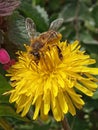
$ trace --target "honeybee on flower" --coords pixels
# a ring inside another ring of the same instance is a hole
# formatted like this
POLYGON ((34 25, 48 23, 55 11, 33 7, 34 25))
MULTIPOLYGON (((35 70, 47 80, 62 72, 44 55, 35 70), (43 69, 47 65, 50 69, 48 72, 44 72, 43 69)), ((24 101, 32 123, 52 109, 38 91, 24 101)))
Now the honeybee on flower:
POLYGON ((39 61, 41 55, 43 55, 43 52, 47 50, 48 49, 50 49, 50 46, 54 47, 54 45, 57 49, 59 58, 62 59, 62 56, 61 51, 58 45, 58 42, 61 40, 62 36, 58 31, 57 33, 57 30, 61 25, 63 23, 63 19, 61 18, 59 18, 53 21, 50 25, 49 30, 43 33, 42 33, 38 36, 36 36, 36 32, 35 25, 32 19, 28 18, 27 18, 25 23, 28 34, 31 40, 30 48, 29 50, 29 54, 33 55, 35 59, 36 62, 38 62, 38 59, 39 61))

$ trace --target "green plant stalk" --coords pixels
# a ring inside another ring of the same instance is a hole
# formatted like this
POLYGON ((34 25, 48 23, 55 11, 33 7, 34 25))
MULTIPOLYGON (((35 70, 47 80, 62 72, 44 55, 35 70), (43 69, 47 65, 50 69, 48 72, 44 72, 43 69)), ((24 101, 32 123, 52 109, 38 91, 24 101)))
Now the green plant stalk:
POLYGON ((64 130, 71 130, 71 129, 68 122, 66 117, 64 117, 64 119, 62 121, 62 125, 64 130))
POLYGON ((0 118, 0 126, 5 130, 14 130, 14 128, 12 128, 12 126, 7 122, 8 121, 2 118, 0 118))

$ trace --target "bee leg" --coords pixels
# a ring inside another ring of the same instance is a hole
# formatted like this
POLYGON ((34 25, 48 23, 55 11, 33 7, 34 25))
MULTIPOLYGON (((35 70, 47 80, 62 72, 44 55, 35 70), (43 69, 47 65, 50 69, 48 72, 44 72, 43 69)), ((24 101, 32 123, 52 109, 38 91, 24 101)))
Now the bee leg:
POLYGON ((43 65, 45 65, 48 70, 49 68, 47 61, 46 55, 47 54, 43 53, 43 51, 40 51, 42 62, 43 60, 43 65))
POLYGON ((61 52, 61 49, 56 45, 58 51, 58 55, 61 60, 63 59, 63 56, 61 52))
POLYGON ((58 53, 59 59, 62 60, 63 58, 62 52, 58 45, 54 44, 51 46, 56 46, 58 53))

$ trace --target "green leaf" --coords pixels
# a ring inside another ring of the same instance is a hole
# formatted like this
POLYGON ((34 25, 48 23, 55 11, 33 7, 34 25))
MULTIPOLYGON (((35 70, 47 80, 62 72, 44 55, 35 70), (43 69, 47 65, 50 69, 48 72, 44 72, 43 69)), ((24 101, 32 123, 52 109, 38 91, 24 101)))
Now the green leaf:
POLYGON ((47 30, 48 28, 48 16, 45 10, 39 6, 37 6, 31 7, 33 6, 27 3, 28 2, 23 2, 20 8, 20 11, 27 17, 31 17, 29 18, 33 19, 34 23, 35 21, 36 27, 38 30, 38 31, 42 31, 42 32, 47 30))
POLYGON ((49 7, 50 11, 53 11, 51 12, 56 11, 60 8, 61 1, 59 0, 53 0, 49 3, 49 7))
POLYGON ((97 90, 94 94, 92 98, 94 99, 98 99, 98 88, 97 90))
POLYGON ((0 74, 5 75, 5 69, 4 71, 3 66, 4 65, 0 64, 0 74))
POLYGON ((87 31, 83 30, 80 34, 80 39, 83 43, 88 44, 93 44, 98 45, 98 41, 93 38, 91 34, 87 31))
POLYGON ((59 14, 59 18, 60 17, 64 18, 65 22, 70 22, 74 20, 75 18, 76 8, 76 4, 72 3, 70 3, 64 6, 64 7, 59 14))
POLYGON ((18 47, 23 48, 23 46, 25 43, 29 43, 29 38, 27 32, 25 28, 25 20, 23 16, 21 16, 18 12, 14 12, 16 13, 12 13, 14 14, 9 17, 8 28, 8 36, 9 40, 18 46, 18 47))
POLYGON ((59 17, 63 17, 66 23, 67 22, 71 22, 76 20, 81 21, 85 21, 83 22, 87 21, 91 23, 93 24, 91 25, 95 25, 94 19, 92 18, 91 13, 89 10, 89 9, 85 4, 83 1, 79 1, 77 2, 71 2, 65 5, 59 14, 59 17))
POLYGON ((75 35, 75 31, 72 24, 65 24, 65 26, 64 26, 60 29, 63 36, 63 40, 67 39, 69 42, 71 38, 71 40, 74 39, 75 35))
POLYGON ((38 124, 34 125, 33 129, 36 130, 40 130, 38 129, 43 130, 49 130, 50 126, 49 125, 45 125, 39 126, 37 125, 38 124))
POLYGON ((79 19, 85 21, 83 22, 87 21, 91 23, 93 24, 91 25, 95 25, 95 22, 93 18, 90 10, 88 6, 86 6, 86 5, 82 0, 79 4, 79 8, 78 6, 79 10, 79 14, 78 12, 79 19))
POLYGON ((97 29, 98 27, 98 4, 97 4, 93 7, 92 14, 93 18, 94 18, 97 29))
POLYGON ((11 88, 10 84, 8 82, 5 77, 3 77, 0 73, 0 94, 4 93, 6 91, 10 90, 11 88))
POLYGON ((7 90, 8 92, 11 88, 10 84, 7 82, 6 78, 4 78, 0 73, 0 103, 8 103, 8 96, 2 94, 5 93, 7 90))
POLYGON ((10 84, 9 84, 5 78, 0 74, 0 116, 3 116, 8 117, 6 116, 11 117, 12 117, 17 119, 25 121, 26 120, 27 122, 27 119, 23 118, 15 112, 15 111, 14 107, 13 109, 9 102, 8 100, 10 100, 7 98, 10 98, 6 95, 2 95, 3 93, 10 90, 11 88, 10 84))
POLYGON ((33 6, 37 5, 44 6, 46 1, 42 0, 30 0, 32 1, 32 5, 35 5, 33 6))
POLYGON ((88 130, 89 124, 90 123, 87 123, 85 119, 82 117, 84 113, 83 113, 79 111, 77 111, 77 115, 73 116, 71 114, 67 114, 67 116, 66 116, 70 125, 71 129, 74 130, 88 130), (80 113, 80 117, 79 115, 80 113), (81 126, 81 124, 82 124, 82 125, 81 126))
POLYGON ((73 129, 74 130, 87 130, 89 126, 89 124, 83 119, 76 117, 78 118, 75 118, 73 129))
POLYGON ((44 8, 40 7, 41 6, 37 6, 35 7, 40 14, 41 16, 44 20, 47 25, 48 25, 49 19, 48 20, 48 15, 44 8))
POLYGON ((98 99, 94 99, 91 97, 85 97, 85 104, 83 108, 83 111, 87 113, 91 113, 93 110, 98 109, 98 105, 95 105, 98 103, 98 99))
POLYGON ((98 31, 95 26, 94 21, 93 23, 90 19, 89 21, 85 21, 85 27, 91 31, 97 33, 98 31))
POLYGON ((26 121, 30 121, 26 118, 23 118, 15 112, 14 108, 12 108, 12 107, 5 104, 0 104, 0 116, 3 117, 11 117, 19 120, 26 121))

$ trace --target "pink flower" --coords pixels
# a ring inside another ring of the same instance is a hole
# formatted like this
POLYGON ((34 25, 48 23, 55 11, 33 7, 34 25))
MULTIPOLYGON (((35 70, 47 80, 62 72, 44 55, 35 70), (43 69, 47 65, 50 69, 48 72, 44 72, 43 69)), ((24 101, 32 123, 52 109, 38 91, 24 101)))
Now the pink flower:
POLYGON ((10 61, 10 57, 6 50, 2 48, 0 50, 0 62, 1 64, 5 64, 9 62, 10 61))
POLYGON ((13 65, 16 63, 15 59, 11 59, 8 63, 3 65, 3 69, 6 70, 7 70, 13 65))

